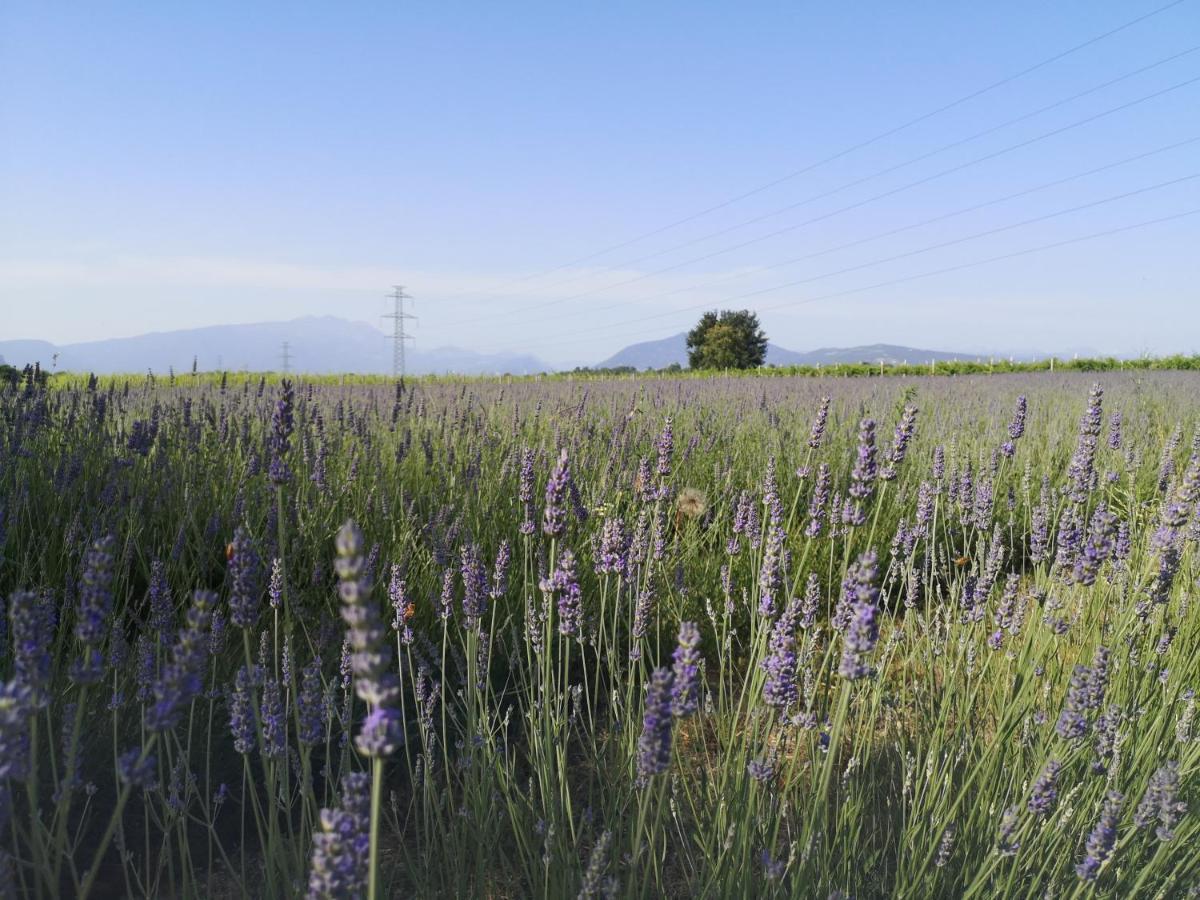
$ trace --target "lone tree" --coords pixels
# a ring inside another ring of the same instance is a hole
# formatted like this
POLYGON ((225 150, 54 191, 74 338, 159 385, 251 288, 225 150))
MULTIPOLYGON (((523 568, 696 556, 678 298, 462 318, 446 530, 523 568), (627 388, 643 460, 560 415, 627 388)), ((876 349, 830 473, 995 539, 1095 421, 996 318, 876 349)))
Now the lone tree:
POLYGON ((706 312, 695 327, 687 334, 687 344, 689 367, 696 369, 742 369, 753 368, 763 365, 766 357, 767 337, 761 328, 756 314, 748 310, 730 311, 706 312))

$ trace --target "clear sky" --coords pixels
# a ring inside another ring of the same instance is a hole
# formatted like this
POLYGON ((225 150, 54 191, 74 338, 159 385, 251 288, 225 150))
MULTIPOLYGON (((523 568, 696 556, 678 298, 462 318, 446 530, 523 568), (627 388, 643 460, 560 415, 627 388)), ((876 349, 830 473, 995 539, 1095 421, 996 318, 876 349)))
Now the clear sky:
POLYGON ((51 4, 8 0, 0 5, 0 338, 41 338, 61 343, 182 327, 330 313, 383 326, 384 293, 398 281, 415 295, 419 345, 530 351, 554 363, 593 362, 626 344, 684 331, 707 305, 756 308, 772 340, 793 349, 885 342, 958 350, 1200 351, 1200 214, 1084 240, 1077 239, 1199 209, 1200 157, 1200 41, 1200 0, 1189 0, 829 162, 821 162, 1154 11, 1168 0, 970 3, 656 2, 123 3, 51 4), (974 263, 1066 241, 1060 246, 979 265, 974 263))

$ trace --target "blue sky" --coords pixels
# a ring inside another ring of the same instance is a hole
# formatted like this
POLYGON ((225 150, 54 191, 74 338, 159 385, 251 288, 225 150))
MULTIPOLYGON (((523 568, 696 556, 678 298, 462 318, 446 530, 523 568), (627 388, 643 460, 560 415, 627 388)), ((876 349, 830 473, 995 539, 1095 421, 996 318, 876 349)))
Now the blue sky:
POLYGON ((612 252, 592 256, 805 168, 1163 6, 1167 2, 669 3, 40 4, 9 0, 0 13, 0 336, 67 342, 182 327, 330 313, 383 326, 384 293, 398 281, 415 295, 419 345, 530 351, 554 363, 592 362, 629 343, 683 331, 706 306, 755 307, 774 342, 796 349, 883 341, 954 350, 1092 349, 1124 353, 1200 350, 1200 214, 974 266, 977 262, 1200 209, 1200 140, 1200 72, 1200 2, 1188 0, 1000 87, 772 187, 612 252))

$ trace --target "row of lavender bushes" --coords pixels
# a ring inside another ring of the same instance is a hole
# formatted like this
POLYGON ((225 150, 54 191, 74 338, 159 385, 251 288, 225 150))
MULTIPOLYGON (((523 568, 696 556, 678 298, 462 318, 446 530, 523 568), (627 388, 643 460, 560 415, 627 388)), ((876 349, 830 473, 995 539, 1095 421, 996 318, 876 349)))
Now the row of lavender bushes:
POLYGON ((0 859, 0 891, 22 896, 709 896, 1186 896, 1200 889, 1195 787, 1200 745, 1194 725, 1200 634, 1192 601, 1200 523, 1200 446, 1192 374, 1109 374, 1103 390, 1079 375, 853 381, 800 379, 366 385, 255 380, 28 380, 0 395, 0 859))

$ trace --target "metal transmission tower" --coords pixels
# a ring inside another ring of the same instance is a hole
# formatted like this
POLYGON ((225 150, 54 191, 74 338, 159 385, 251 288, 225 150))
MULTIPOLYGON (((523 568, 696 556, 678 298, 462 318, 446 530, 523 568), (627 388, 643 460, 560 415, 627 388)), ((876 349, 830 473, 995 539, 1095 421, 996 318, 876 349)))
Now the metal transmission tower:
POLYGON ((394 312, 384 314, 383 318, 393 319, 394 328, 392 337, 393 343, 393 376, 400 378, 406 374, 405 342, 413 340, 412 335, 406 334, 405 323, 407 319, 416 321, 417 317, 405 311, 404 303, 413 299, 405 293, 403 286, 398 285, 393 287, 393 292, 386 296, 394 301, 394 312))
POLYGON ((283 374, 288 374, 290 371, 291 362, 290 345, 288 341, 282 341, 281 357, 282 369, 283 374))

